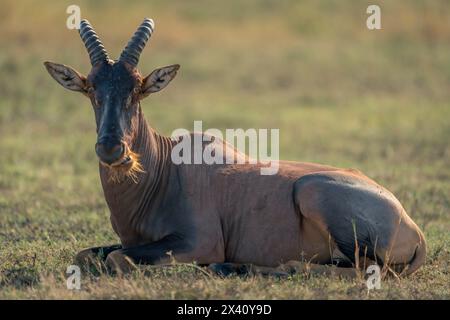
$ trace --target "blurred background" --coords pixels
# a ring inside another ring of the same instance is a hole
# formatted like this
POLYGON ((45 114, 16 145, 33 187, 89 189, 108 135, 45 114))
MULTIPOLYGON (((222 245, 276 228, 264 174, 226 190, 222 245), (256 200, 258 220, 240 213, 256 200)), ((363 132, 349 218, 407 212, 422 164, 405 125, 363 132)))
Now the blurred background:
MULTIPOLYGON (((161 133, 168 135, 177 127, 192 130, 193 120, 204 120, 203 128, 280 128, 280 159, 315 162, 360 169, 395 193, 413 218, 431 234, 449 230, 450 180, 450 6, 447 0, 417 1, 284 0, 174 1, 29 1, 1 0, 0 21, 0 223, 0 242, 11 244, 10 248, 2 248, 2 258, 17 256, 17 248, 46 248, 50 255, 70 257, 75 247, 114 240, 98 177, 98 165, 94 150, 96 137, 94 118, 89 101, 82 95, 62 89, 47 73, 42 63, 47 60, 70 65, 84 74, 90 71, 88 56, 77 31, 66 29, 67 7, 75 3, 81 7, 81 16, 91 22, 112 57, 116 59, 144 17, 154 18, 156 30, 141 56, 139 68, 144 76, 157 67, 177 63, 182 64, 178 77, 164 90, 143 101, 144 112, 151 125, 161 133), (381 6, 382 31, 366 29, 367 8, 371 3, 381 6)), ((41 267, 58 262, 41 257, 41 267)))

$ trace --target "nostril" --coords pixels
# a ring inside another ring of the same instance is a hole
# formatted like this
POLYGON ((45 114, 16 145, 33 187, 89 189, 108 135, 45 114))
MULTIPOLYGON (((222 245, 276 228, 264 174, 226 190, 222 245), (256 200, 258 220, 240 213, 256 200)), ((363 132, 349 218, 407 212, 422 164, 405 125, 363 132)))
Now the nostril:
POLYGON ((121 143, 110 144, 106 143, 97 143, 96 146, 96 152, 101 161, 105 162, 109 164, 113 163, 118 160, 119 160, 123 153, 124 149, 123 144, 121 143))
POLYGON ((122 149, 122 144, 117 144, 119 145, 114 145, 107 150, 108 153, 111 154, 119 154, 120 156, 122 149))

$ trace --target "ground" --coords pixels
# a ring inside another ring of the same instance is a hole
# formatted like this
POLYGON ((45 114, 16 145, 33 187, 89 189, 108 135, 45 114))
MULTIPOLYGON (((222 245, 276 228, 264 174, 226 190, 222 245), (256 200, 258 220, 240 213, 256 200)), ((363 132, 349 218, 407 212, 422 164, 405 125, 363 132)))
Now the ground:
POLYGON ((112 56, 117 56, 145 15, 155 19, 156 32, 141 57, 140 70, 145 74, 162 65, 181 63, 179 75, 165 90, 145 100, 143 105, 148 121, 160 132, 169 136, 175 128, 192 129, 194 120, 203 120, 203 128, 280 128, 280 158, 289 160, 308 161, 359 169, 392 191, 426 234, 429 254, 426 265, 410 278, 383 280, 380 290, 368 291, 364 281, 300 275, 287 279, 234 277, 223 279, 206 275, 193 265, 151 269, 133 274, 130 278, 91 275, 82 277, 80 291, 66 290, 65 272, 77 251, 85 247, 119 242, 109 223, 109 214, 102 193, 94 147, 96 137, 94 118, 89 102, 81 95, 64 90, 49 77, 41 63, 47 60, 68 64, 87 74, 89 68, 88 56, 76 31, 65 29, 66 9, 73 1, 5 1, 0 12, 0 36, 3 42, 0 58, 0 299, 29 298, 157 298, 366 299, 450 299, 450 221, 450 41, 449 7, 446 1, 408 2, 377 1, 382 11, 382 30, 369 31, 365 25, 367 3, 350 1, 245 1, 223 1, 213 5, 205 0, 192 3, 177 0, 169 5, 164 1, 114 3, 77 1, 83 17, 91 21, 112 56))

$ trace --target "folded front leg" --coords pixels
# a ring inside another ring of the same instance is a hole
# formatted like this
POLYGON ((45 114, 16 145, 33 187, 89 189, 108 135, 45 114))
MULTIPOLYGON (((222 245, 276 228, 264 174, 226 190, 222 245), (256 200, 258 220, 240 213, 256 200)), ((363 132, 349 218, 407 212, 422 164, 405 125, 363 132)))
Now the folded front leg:
POLYGON ((152 265, 169 263, 172 255, 175 257, 180 256, 184 261, 179 262, 185 262, 188 260, 194 260, 194 256, 189 255, 192 249, 189 241, 183 237, 179 235, 172 234, 152 243, 132 247, 124 248, 111 252, 106 259, 106 265, 111 272, 121 274, 128 273, 135 269, 136 269, 136 264, 150 264, 152 265))
POLYGON ((119 244, 114 244, 116 245, 107 246, 93 247, 84 249, 79 252, 74 259, 74 263, 84 270, 89 271, 93 267, 97 269, 101 269, 102 264, 104 263, 108 255, 113 251, 121 249, 123 247, 119 244))

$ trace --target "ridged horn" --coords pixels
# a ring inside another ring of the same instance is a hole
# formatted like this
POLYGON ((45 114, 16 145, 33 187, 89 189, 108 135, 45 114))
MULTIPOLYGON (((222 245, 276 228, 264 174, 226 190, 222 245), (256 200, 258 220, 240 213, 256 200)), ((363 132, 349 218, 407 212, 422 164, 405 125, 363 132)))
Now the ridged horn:
POLYGON ((119 60, 124 61, 130 64, 135 67, 136 67, 139 61, 139 57, 147 42, 151 36, 154 30, 154 24, 153 19, 145 18, 121 54, 119 60))
POLYGON ((88 52, 90 59, 92 67, 93 66, 100 62, 109 60, 108 54, 105 48, 91 25, 88 20, 84 19, 80 22, 80 28, 79 30, 80 36, 88 52))

